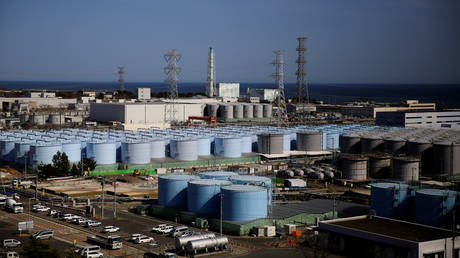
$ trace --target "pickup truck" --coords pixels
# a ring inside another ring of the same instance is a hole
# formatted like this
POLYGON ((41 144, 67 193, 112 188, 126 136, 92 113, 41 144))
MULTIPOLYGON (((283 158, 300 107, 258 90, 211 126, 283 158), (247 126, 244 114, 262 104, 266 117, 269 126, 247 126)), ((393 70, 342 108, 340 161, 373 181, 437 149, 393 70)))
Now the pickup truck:
POLYGON ((102 248, 115 250, 116 249, 121 249, 122 247, 122 238, 119 236, 114 235, 106 237, 104 237, 96 235, 97 236, 92 237, 88 236, 87 238, 87 242, 90 243, 100 246, 102 248))

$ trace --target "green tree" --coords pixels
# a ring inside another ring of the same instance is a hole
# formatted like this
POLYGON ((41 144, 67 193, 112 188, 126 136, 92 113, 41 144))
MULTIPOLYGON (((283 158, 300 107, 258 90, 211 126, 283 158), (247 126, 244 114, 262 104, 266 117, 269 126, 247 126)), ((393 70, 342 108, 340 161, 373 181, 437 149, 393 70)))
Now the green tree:
POLYGON ((25 250, 26 257, 43 258, 60 258, 59 251, 55 249, 51 248, 49 242, 47 242, 40 240, 35 240, 35 239, 30 242, 30 244, 24 247, 24 252, 25 250))
POLYGON ((68 156, 64 153, 62 153, 58 151, 53 157, 53 165, 56 170, 58 174, 58 176, 65 176, 69 174, 70 170, 70 163, 68 159, 68 156))
POLYGON ((96 167, 96 161, 90 158, 86 158, 84 159, 83 160, 83 168, 82 170, 81 162, 78 163, 77 167, 79 171, 88 171, 89 168, 89 171, 93 171, 96 167))
POLYGON ((54 166, 50 164, 39 164, 37 168, 38 172, 41 177, 46 177, 44 178, 50 177, 57 176, 58 173, 54 166))
POLYGON ((79 170, 76 164, 73 164, 71 170, 70 169, 70 174, 73 176, 80 176, 81 174, 81 170, 79 170))

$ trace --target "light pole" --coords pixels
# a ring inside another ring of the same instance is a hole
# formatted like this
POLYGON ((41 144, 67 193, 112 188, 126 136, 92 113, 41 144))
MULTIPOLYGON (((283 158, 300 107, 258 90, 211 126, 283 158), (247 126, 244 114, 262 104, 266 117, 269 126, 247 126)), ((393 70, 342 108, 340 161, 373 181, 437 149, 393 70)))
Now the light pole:
POLYGON ((38 200, 36 198, 32 197, 28 199, 28 208, 29 222, 30 220, 31 213, 29 212, 31 212, 30 205, 31 200, 33 199, 38 200))
POLYGON ((116 199, 117 198, 116 191, 117 179, 115 176, 115 181, 113 182, 114 188, 114 219, 116 219, 117 206, 116 199))

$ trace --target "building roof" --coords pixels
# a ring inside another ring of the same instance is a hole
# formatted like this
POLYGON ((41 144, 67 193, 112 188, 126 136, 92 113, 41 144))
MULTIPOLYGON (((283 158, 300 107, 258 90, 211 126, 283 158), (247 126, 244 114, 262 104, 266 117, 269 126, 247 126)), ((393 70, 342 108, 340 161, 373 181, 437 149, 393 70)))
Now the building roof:
POLYGON ((388 237, 392 237, 415 242, 422 242, 451 237, 451 232, 447 230, 422 225, 408 222, 384 218, 382 217, 373 216, 372 219, 368 217, 359 217, 355 219, 342 220, 326 222, 327 224, 355 230, 364 231, 373 234, 383 235, 388 237))
MULTIPOLYGON (((325 199, 314 199, 308 201, 296 203, 282 204, 277 204, 273 206, 273 210, 272 214, 273 218, 278 219, 286 218, 300 214, 304 213, 311 214, 324 214, 333 211, 333 200, 325 199)), ((360 205, 358 204, 340 201, 336 201, 336 211, 340 217, 345 216, 355 216, 360 215, 367 214, 370 206, 360 205)))

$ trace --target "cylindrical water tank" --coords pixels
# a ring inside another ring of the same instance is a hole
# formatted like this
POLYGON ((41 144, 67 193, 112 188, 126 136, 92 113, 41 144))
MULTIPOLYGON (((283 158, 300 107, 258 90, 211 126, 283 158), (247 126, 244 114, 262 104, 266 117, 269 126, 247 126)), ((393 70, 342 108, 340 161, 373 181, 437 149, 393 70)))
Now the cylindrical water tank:
POLYGON ((266 134, 262 134, 258 135, 258 139, 257 146, 258 152, 264 154, 282 154, 283 152, 284 142, 284 138, 283 134, 278 133, 276 134, 272 134, 268 133, 266 134))
POLYGON ((204 136, 197 139, 198 153, 199 156, 207 156, 211 155, 211 137, 204 136))
POLYGON ((187 206, 189 211, 198 214, 214 214, 220 212, 220 198, 221 186, 229 185, 232 183, 227 180, 203 179, 198 180, 193 180, 188 182, 187 195, 187 206))
POLYGON ((238 174, 233 172, 227 171, 209 171, 207 172, 203 172, 199 174, 200 177, 204 179, 210 179, 225 180, 229 180, 230 177, 238 175, 238 174))
POLYGON ((207 115, 210 116, 217 117, 217 114, 219 106, 218 104, 207 104, 206 109, 207 107, 207 115))
POLYGON ((122 150, 121 157, 122 163, 129 164, 149 164, 151 161, 151 142, 149 141, 143 140, 145 141, 131 141, 123 142, 121 146, 122 146, 122 150))
POLYGON ((221 116, 224 119, 233 119, 233 105, 231 104, 222 104, 221 106, 220 104, 221 116))
POLYGON ((254 104, 253 109, 253 113, 254 111, 253 116, 255 118, 263 118, 263 105, 261 104, 254 104))
POLYGON ((396 219, 407 219, 411 217, 412 210, 414 200, 411 195, 409 187, 405 184, 387 183, 376 183, 371 185, 371 205, 372 209, 376 211, 376 215, 379 216, 396 219))
POLYGON ((393 177, 399 180, 406 181, 418 181, 419 177, 419 173, 420 159, 415 157, 393 157, 392 160, 392 171, 393 177))
POLYGON ((327 134, 326 132, 326 148, 329 149, 338 149, 339 147, 339 133, 332 132, 328 132, 327 134))
POLYGON ((446 141, 444 142, 437 142, 433 144, 433 154, 434 168, 434 172, 438 174, 446 174, 452 176, 460 173, 460 144, 453 142, 446 141))
POLYGON ((22 164, 24 164, 24 160, 26 153, 28 153, 30 150, 30 145, 34 142, 30 141, 23 141, 19 142, 16 142, 14 145, 14 153, 15 159, 14 157, 15 162, 22 164))
POLYGON ((53 125, 56 125, 63 124, 63 120, 61 123, 61 118, 60 114, 50 114, 48 120, 49 123, 53 125))
POLYGON ((198 144, 196 139, 186 138, 178 138, 174 139, 171 139, 170 144, 170 156, 175 159, 179 160, 190 161, 197 160, 198 158, 198 144))
POLYGON ((241 152, 244 153, 248 153, 252 152, 252 135, 241 135, 241 152))
POLYGON ((384 141, 381 137, 375 136, 366 136, 361 138, 361 153, 371 153, 376 152, 383 151, 383 147, 384 141))
POLYGON ((33 113, 29 118, 29 120, 32 124, 39 125, 44 125, 46 122, 48 118, 48 115, 40 114, 33 113))
POLYGON ((221 192, 223 195, 223 220, 236 221, 248 221, 267 217, 267 190, 261 187, 249 185, 230 185, 221 187, 221 192))
POLYGON ((253 113, 253 106, 254 108, 253 104, 244 104, 243 107, 243 114, 244 118, 249 118, 249 119, 254 117, 253 115, 254 111, 253 113))
POLYGON ((106 165, 108 164, 112 164, 116 163, 116 143, 114 142, 94 141, 92 142, 88 142, 86 148, 86 157, 92 159, 96 161, 96 164, 106 165))
POLYGON ((355 135, 352 134, 348 135, 340 135, 339 139, 339 143, 340 149, 342 153, 349 153, 356 154, 361 152, 361 145, 360 143, 361 139, 359 135, 355 135))
POLYGON ((14 157, 15 141, 11 139, 2 139, 0 142, 0 147, 1 151, 2 159, 8 161, 14 161, 14 157))
POLYGON ((62 152, 66 154, 68 158, 70 163, 77 163, 81 161, 81 143, 79 142, 66 142, 62 143, 62 152))
POLYGON ((270 206, 272 203, 272 183, 270 178, 266 177, 259 176, 241 175, 238 175, 230 177, 230 181, 234 184, 254 185, 263 187, 267 189, 268 195, 268 202, 270 206))
POLYGON ((199 177, 191 175, 173 174, 166 175, 162 175, 158 177, 158 204, 168 207, 185 207, 187 204, 187 192, 188 182, 192 180, 199 179, 199 177))
POLYGON ((380 154, 370 154, 369 157, 369 175, 370 177, 375 179, 380 178, 390 178, 391 176, 391 157, 390 155, 380 154))
POLYGON ((384 140, 384 152, 392 154, 397 154, 406 153, 406 140, 397 137, 395 138, 388 138, 384 140))
POLYGON ((446 190, 432 189, 423 189, 415 192, 415 212, 416 222, 427 225, 438 227, 445 227, 452 224, 451 216, 451 211, 455 208, 457 195, 457 192, 453 191, 446 190))
POLYGON ((236 136, 235 137, 229 136, 227 137, 219 136, 215 138, 215 154, 223 157, 232 158, 237 158, 241 157, 241 138, 236 136))
POLYGON ((322 149, 322 133, 317 131, 298 131, 297 134, 297 150, 302 151, 321 151, 322 149))
POLYGON ((244 111, 243 104, 235 104, 233 107, 233 113, 234 111, 233 115, 235 119, 240 119, 244 118, 244 111))
POLYGON ((273 109, 272 105, 268 104, 263 104, 263 117, 267 118, 271 118, 272 116, 272 109, 273 109))
POLYGON ((153 138, 150 143, 151 145, 151 158, 156 159, 160 159, 165 158, 166 151, 165 148, 165 140, 163 139, 157 138, 153 138))
POLYGON ((32 166, 36 166, 42 164, 52 164, 53 157, 58 151, 62 153, 62 145, 57 143, 53 144, 49 143, 45 144, 34 143, 36 144, 31 144, 29 158, 29 162, 32 166))
POLYGON ((340 157, 340 165, 342 173, 342 178, 344 179, 355 180, 366 180, 367 178, 367 172, 368 160, 369 158, 364 156, 358 155, 342 154, 340 157))

